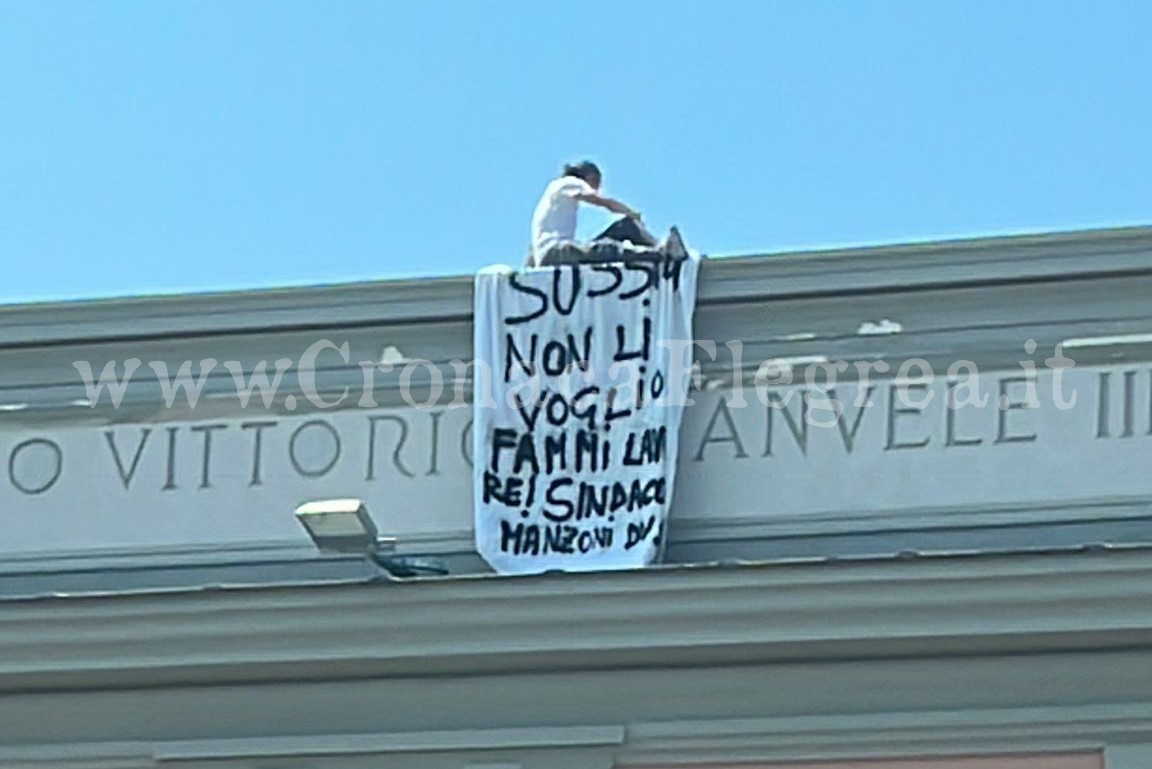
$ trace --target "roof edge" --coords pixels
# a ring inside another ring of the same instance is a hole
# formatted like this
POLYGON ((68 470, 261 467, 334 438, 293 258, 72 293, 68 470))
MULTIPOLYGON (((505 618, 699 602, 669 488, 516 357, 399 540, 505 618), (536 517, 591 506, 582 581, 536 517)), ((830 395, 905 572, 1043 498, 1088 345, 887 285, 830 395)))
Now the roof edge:
MULTIPOLYGON (((724 257, 707 261, 701 273, 699 300, 702 304, 787 297, 908 289, 928 285, 973 285, 1011 281, 1044 281, 1076 276, 1152 272, 1152 226, 1006 236, 724 257)), ((469 318, 472 312, 471 275, 345 283, 315 286, 54 302, 0 306, 0 346, 26 346, 180 336, 234 334, 260 329, 300 329, 441 322, 469 318)))

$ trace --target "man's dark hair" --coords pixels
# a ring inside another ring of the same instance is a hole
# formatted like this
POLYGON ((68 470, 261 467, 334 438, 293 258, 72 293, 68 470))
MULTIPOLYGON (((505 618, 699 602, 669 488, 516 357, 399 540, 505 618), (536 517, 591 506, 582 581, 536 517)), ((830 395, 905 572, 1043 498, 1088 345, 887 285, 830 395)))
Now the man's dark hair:
POLYGON ((590 183, 592 179, 601 177, 601 172, 596 164, 588 160, 584 160, 577 163, 565 165, 563 172, 565 176, 571 176, 579 178, 590 183))

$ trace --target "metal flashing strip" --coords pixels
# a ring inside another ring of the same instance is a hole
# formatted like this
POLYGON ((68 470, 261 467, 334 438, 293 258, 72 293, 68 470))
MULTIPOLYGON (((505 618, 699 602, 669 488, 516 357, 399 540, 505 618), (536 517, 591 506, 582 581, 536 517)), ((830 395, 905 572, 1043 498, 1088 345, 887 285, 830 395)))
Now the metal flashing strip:
MULTIPOLYGON (((859 564, 879 564, 918 561, 936 561, 1058 556, 1107 553, 1152 552, 1152 537, 1149 542, 1101 542, 1062 546, 1042 546, 996 549, 911 549, 889 552, 869 552, 787 557, 766 559, 740 558, 654 564, 640 571, 664 574, 719 570, 825 566, 832 567, 859 564)), ((223 592, 238 593, 265 590, 290 590, 382 584, 501 581, 578 578, 587 573, 520 575, 499 575, 486 570, 442 576, 394 577, 382 572, 365 577, 336 577, 321 579, 292 579, 225 583, 221 582, 118 590, 54 591, 23 595, 0 595, 0 604, 81 599, 90 600, 125 597, 169 596, 223 592)), ((637 573, 632 571, 593 572, 606 575, 637 573)), ((348 561, 347 557, 330 560, 348 561)))
POLYGON ((1065 546, 1044 546, 1004 549, 966 549, 910 550, 788 557, 769 559, 727 559, 656 564, 641 570, 557 573, 522 575, 500 575, 489 571, 441 576, 393 577, 383 572, 366 577, 288 580, 269 582, 208 583, 191 585, 117 590, 56 591, 25 595, 0 595, 0 604, 40 602, 193 595, 207 593, 246 593, 256 591, 281 591, 375 585, 533 581, 586 578, 591 575, 622 575, 625 579, 641 573, 662 574, 690 573, 703 571, 827 567, 920 561, 931 562, 980 559, 1035 558, 1072 555, 1152 552, 1152 537, 1149 542, 1121 543, 1104 542, 1065 546))

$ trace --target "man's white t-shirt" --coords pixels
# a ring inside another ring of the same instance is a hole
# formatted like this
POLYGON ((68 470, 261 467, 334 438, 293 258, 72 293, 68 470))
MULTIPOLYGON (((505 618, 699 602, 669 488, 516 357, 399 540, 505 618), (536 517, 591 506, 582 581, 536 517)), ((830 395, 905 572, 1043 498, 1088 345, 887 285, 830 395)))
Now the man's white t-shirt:
POLYGON ((574 241, 576 232, 578 201, 575 196, 595 194, 595 190, 584 180, 573 176, 564 176, 553 181, 548 185, 535 210, 532 222, 532 265, 538 266, 541 259, 548 249, 560 243, 574 241))

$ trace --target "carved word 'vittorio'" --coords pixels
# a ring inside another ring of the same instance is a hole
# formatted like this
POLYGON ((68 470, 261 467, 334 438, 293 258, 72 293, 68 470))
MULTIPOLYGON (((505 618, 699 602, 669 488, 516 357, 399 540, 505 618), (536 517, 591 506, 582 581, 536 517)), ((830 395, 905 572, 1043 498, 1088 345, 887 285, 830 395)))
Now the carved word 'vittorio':
MULTIPOLYGON (((468 409, 413 409, 402 412, 356 414, 354 410, 329 419, 271 419, 163 425, 134 424, 101 429, 73 429, 70 436, 45 434, 10 438, 0 445, 6 471, 0 479, 0 491, 26 496, 49 494, 72 470, 89 483, 95 475, 127 493, 146 487, 167 492, 207 490, 226 484, 253 488, 292 478, 311 480, 339 473, 367 482, 400 482, 425 476, 445 476, 446 482, 468 484, 471 465, 471 422, 468 409)), ((835 411, 826 407, 837 391, 818 392, 797 388, 767 392, 767 404, 754 400, 738 408, 720 391, 707 399, 696 393, 696 404, 688 410, 682 444, 679 461, 692 463, 784 455, 806 456, 816 434, 826 434, 842 452, 970 449, 1001 444, 1031 444, 1043 439, 1045 420, 1058 411, 1052 403, 1030 403, 1028 376, 1013 375, 991 380, 988 405, 950 408, 947 388, 925 404, 916 400, 927 393, 929 385, 878 383, 865 388, 866 399, 847 393, 835 411)), ((1074 409, 1086 440, 1121 440, 1152 436, 1152 369, 1092 372, 1085 380, 1093 391, 1074 409)))

